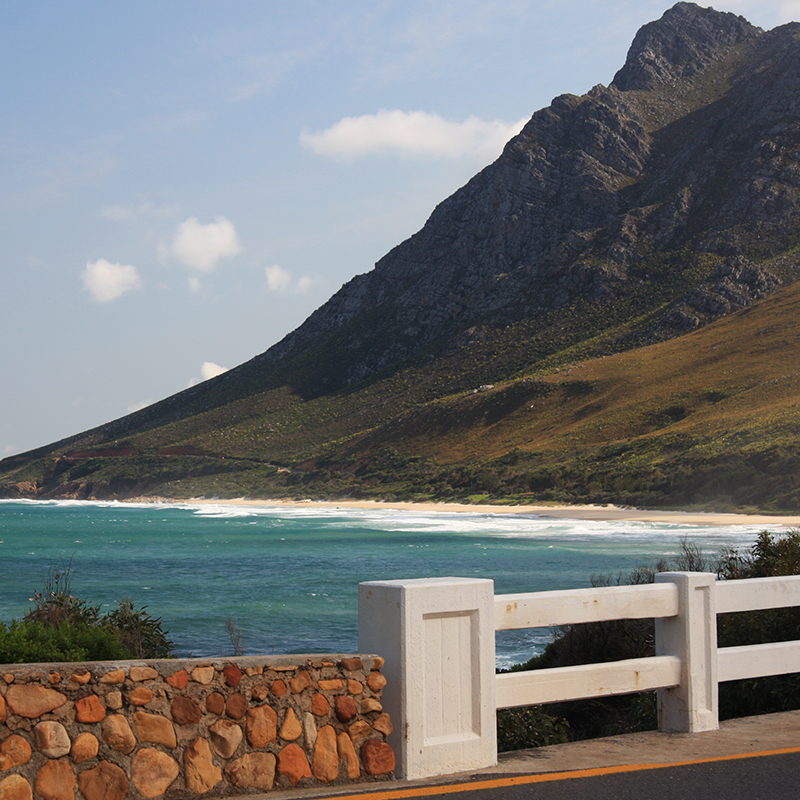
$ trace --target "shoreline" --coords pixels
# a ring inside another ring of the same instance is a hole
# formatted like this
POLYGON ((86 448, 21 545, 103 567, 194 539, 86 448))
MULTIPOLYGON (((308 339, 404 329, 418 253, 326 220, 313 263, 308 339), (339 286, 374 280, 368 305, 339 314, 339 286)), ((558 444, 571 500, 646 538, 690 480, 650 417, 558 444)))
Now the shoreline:
POLYGON ((329 500, 251 499, 244 498, 218 499, 201 497, 178 500, 163 498, 132 498, 125 502, 161 502, 173 504, 266 507, 296 507, 330 509, 373 510, 432 513, 516 514, 556 519, 575 519, 587 521, 629 521, 710 526, 776 526, 800 529, 800 515, 779 515, 681 511, 643 509, 609 505, 510 505, 468 504, 445 502, 392 502, 368 500, 329 500))

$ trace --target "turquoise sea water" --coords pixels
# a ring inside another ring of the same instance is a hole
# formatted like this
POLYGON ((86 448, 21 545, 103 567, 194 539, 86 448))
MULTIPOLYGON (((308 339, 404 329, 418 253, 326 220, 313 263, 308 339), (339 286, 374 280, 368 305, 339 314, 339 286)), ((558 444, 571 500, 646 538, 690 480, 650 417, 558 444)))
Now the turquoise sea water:
MULTIPOLYGON (((231 655, 232 649, 225 622, 230 617, 239 625, 248 654, 357 651, 357 594, 360 581, 444 576, 477 577, 494 579, 496 594, 585 587, 593 573, 616 573, 675 554, 682 536, 713 553, 725 545, 746 546, 752 543, 761 526, 710 527, 623 521, 593 522, 514 515, 266 506, 168 505, 71 502, 0 501, 0 621, 24 616, 34 591, 40 588, 49 568, 71 563, 73 593, 109 610, 126 595, 162 619, 181 656, 231 655)), ((547 630, 498 633, 497 652, 500 666, 527 659, 550 639, 547 630)))

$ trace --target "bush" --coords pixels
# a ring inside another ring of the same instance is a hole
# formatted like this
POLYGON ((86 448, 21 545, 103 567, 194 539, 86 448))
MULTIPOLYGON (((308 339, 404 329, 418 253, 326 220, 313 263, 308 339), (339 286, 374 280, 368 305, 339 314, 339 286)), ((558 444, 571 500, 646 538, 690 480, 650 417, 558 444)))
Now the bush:
POLYGON ((63 623, 53 625, 40 621, 24 620, 14 621, 8 626, 0 622, 0 664, 20 663, 65 662, 127 659, 131 657, 130 651, 126 649, 114 632, 101 627, 63 623))
POLYGON ((544 712, 540 706, 519 708, 499 709, 497 715, 497 737, 498 753, 533 747, 538 747, 569 742, 568 731, 569 726, 567 722, 544 712))
MULTIPOLYGON (((719 561, 718 575, 727 579, 761 578, 800 574, 800 532, 794 531, 778 536, 765 532, 761 533, 753 546, 745 554, 734 550, 723 551, 719 561)), ((720 683, 719 702, 720 719, 724 719, 790 710, 800 708, 800 675, 782 675, 720 683)), ((757 644, 800 639, 800 608, 780 608, 718 615, 718 643, 721 647, 757 644)))
POLYGON ((50 567, 42 591, 34 592, 34 605, 21 621, 14 620, 8 625, 0 622, 0 664, 77 661, 120 660, 135 658, 168 658, 173 656, 174 645, 162 628, 161 619, 151 617, 144 606, 138 610, 127 596, 118 604, 118 608, 104 615, 100 614, 100 608, 72 594, 71 583, 71 563, 59 569, 50 567))
POLYGON ((146 610, 146 606, 136 610, 130 598, 126 597, 119 603, 118 608, 100 619, 100 625, 106 630, 114 634, 125 648, 136 658, 169 658, 173 656, 174 643, 167 638, 167 633, 162 629, 161 618, 153 618, 146 610))
POLYGON ((92 606, 85 601, 73 596, 71 588, 71 561, 60 569, 50 566, 41 591, 34 591, 34 606, 25 616, 24 620, 42 623, 47 626, 57 626, 64 624, 93 627, 98 624, 99 614, 99 607, 92 606))

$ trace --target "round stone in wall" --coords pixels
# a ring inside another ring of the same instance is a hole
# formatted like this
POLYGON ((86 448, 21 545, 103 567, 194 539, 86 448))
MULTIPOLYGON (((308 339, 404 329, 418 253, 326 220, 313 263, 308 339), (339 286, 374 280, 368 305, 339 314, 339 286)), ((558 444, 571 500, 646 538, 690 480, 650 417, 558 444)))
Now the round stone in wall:
POLYGON ((71 748, 71 741, 66 729, 61 723, 54 721, 42 721, 34 727, 34 737, 37 750, 49 758, 59 758, 69 753, 71 748))
POLYGON ((23 776, 14 774, 4 779, 0 779, 0 797, 4 800, 32 800, 33 796, 31 786, 23 776))
POLYGON ((178 776, 180 769, 178 764, 171 756, 154 748, 144 748, 136 752, 132 762, 131 775, 133 784, 145 798, 154 798, 163 795, 178 776))

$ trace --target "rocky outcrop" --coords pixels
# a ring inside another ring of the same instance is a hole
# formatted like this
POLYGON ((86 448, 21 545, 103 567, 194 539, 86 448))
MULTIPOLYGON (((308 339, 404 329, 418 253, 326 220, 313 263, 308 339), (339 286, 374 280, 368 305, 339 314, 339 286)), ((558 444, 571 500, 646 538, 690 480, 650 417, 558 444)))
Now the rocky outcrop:
POLYGON ((661 19, 643 26, 635 36, 624 66, 616 75, 612 85, 623 91, 636 90, 650 90, 676 79, 696 75, 726 56, 733 46, 757 37, 762 31, 740 16, 697 6, 692 3, 680 2, 666 12, 661 19))
POLYGON ((662 314, 650 330, 652 341, 670 338, 695 329, 728 314, 746 307, 763 298, 782 285, 781 279, 768 270, 757 266, 744 257, 734 257, 715 268, 708 279, 690 290, 669 306, 666 312, 662 314))
POLYGON ((0 499, 32 498, 37 496, 39 492, 39 487, 36 481, 23 481, 10 484, 0 485, 0 499))

